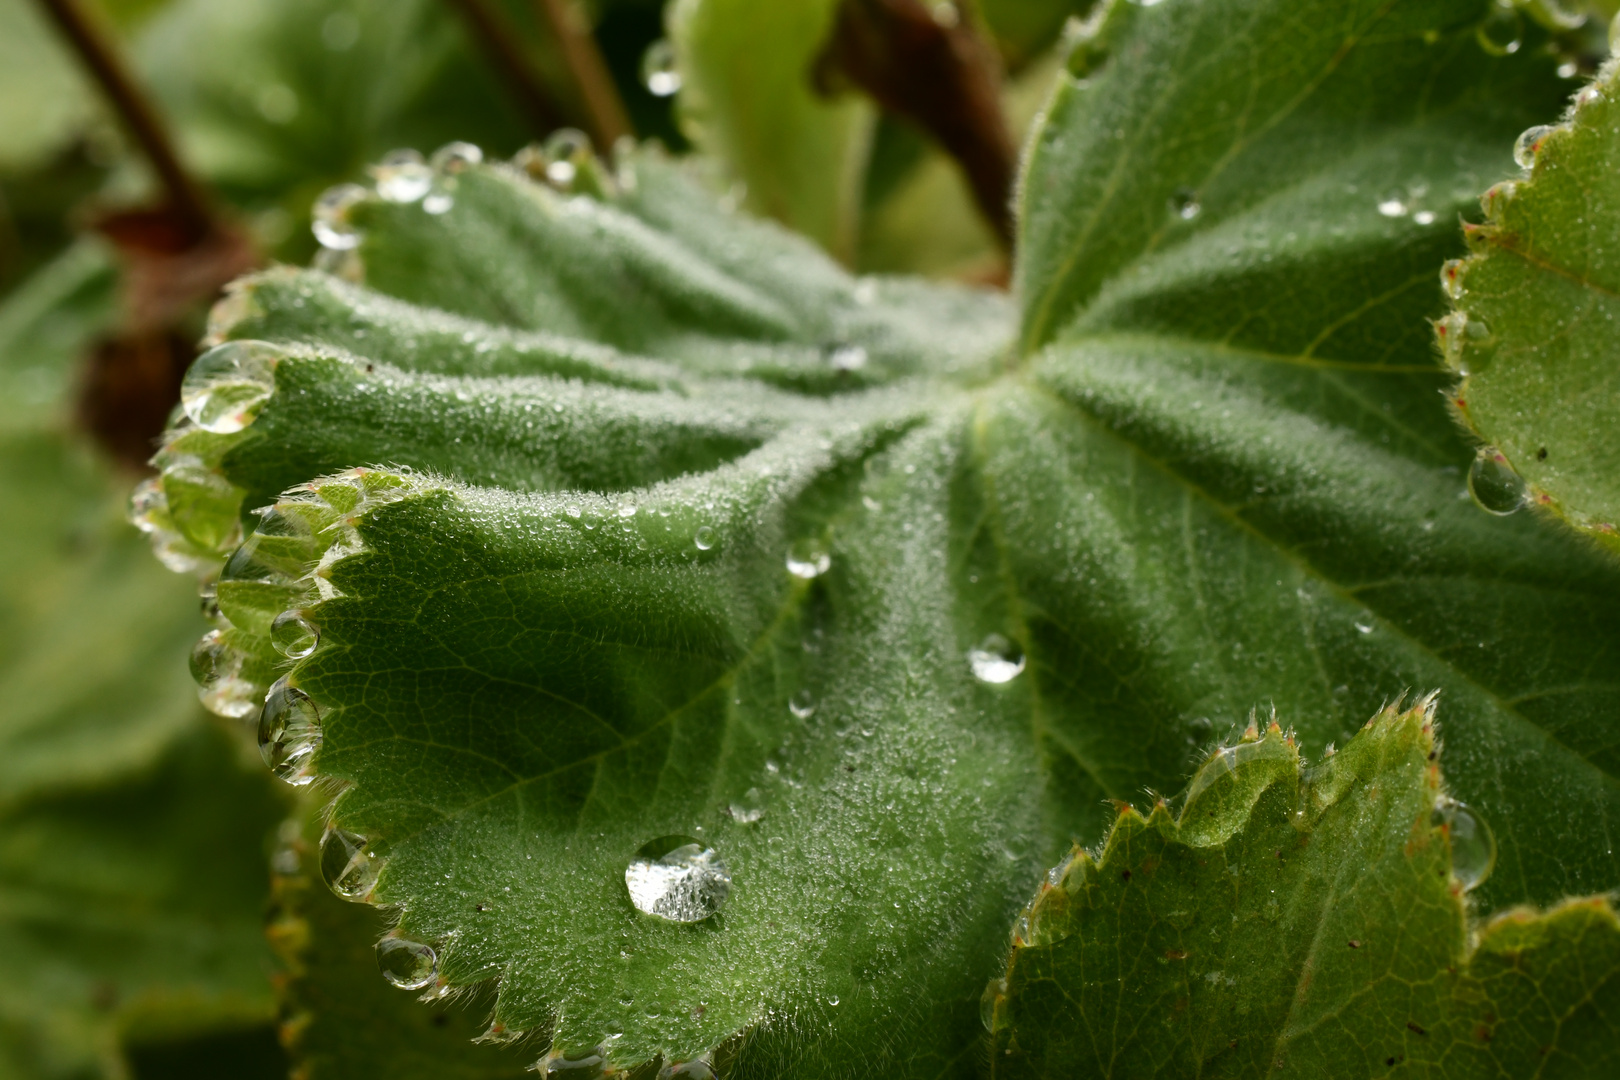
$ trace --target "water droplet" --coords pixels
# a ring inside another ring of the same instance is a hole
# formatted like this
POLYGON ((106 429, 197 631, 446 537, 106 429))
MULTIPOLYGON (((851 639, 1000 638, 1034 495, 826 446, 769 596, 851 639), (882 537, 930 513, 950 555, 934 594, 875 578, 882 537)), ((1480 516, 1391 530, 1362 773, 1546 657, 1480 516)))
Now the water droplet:
POLYGON ((242 676, 244 654, 229 644, 224 630, 214 629, 203 635, 194 648, 190 658, 190 671, 199 688, 199 699, 211 713, 233 719, 241 719, 250 716, 257 706, 261 687, 242 676))
POLYGON ((1501 452, 1492 447, 1485 447, 1478 452, 1468 474, 1468 489, 1476 504, 1482 509, 1494 515, 1505 516, 1522 508, 1529 499, 1524 479, 1515 471, 1501 452))
POLYGON ((681 923, 697 922, 710 917, 722 906, 729 894, 731 883, 728 869, 714 850, 689 837, 667 836, 646 844, 629 863, 625 872, 625 882, 634 907, 645 914, 681 923))
POLYGON ((1463 276, 1467 262, 1462 259, 1452 259, 1446 261, 1441 268, 1440 277, 1443 292, 1450 299, 1454 301, 1460 300, 1464 292, 1463 283, 1463 276))
POLYGON ((345 251, 355 249, 363 238, 362 234, 349 220, 348 215, 352 207, 370 196, 370 191, 357 184, 349 183, 334 186, 325 190, 315 201, 312 214, 312 232, 322 247, 333 251, 345 251))
POLYGON ((658 97, 668 97, 678 92, 682 84, 682 77, 677 64, 677 56, 672 42, 667 39, 658 39, 648 46, 641 59, 640 72, 643 83, 651 94, 658 97))
POLYGON ((1381 197, 1377 204, 1377 210, 1381 215, 1392 218, 1405 216, 1409 210, 1404 192, 1390 192, 1381 197))
POLYGON ((807 689, 798 691, 789 701, 789 709, 791 714, 799 719, 809 719, 814 713, 816 709, 816 703, 812 694, 807 689))
POLYGON ((862 346, 845 343, 836 343, 825 347, 823 351, 825 360, 835 371, 850 372, 863 368, 868 362, 868 351, 862 346))
POLYGON ((450 195, 442 193, 433 193, 424 198, 422 204, 423 210, 428 214, 438 216, 446 213, 453 208, 454 200, 450 195))
POLYGON ((804 579, 812 579, 825 572, 830 568, 830 555, 817 539, 807 538, 795 542, 791 547, 786 557, 785 564, 788 571, 795 576, 804 579))
POLYGON ((428 194, 432 186, 433 172, 419 152, 413 149, 402 149, 389 152, 370 170, 376 182, 377 194, 387 201, 405 204, 414 203, 428 194))
POLYGON ((318 628, 308 621, 300 611, 290 610, 279 614, 272 623, 271 638, 273 646, 285 657, 295 660, 302 659, 310 655, 318 645, 320 636, 318 628))
POLYGON ((1452 852, 1452 875, 1466 892, 1486 881, 1493 867, 1496 853, 1494 838, 1485 820, 1465 804, 1448 796, 1441 796, 1436 800, 1431 816, 1431 825, 1446 832, 1452 852))
POLYGON ((997 1006, 1004 1002, 1007 991, 1007 983, 1005 978, 990 979, 981 996, 980 1007, 981 1022, 987 1032, 995 1033, 999 1019, 997 1006))
POLYGON ((763 803, 763 796, 758 787, 751 787, 742 799, 730 803, 728 809, 732 818, 740 823, 747 824, 757 823, 765 814, 763 803))
POLYGON ((570 1053, 554 1048, 539 1065, 538 1071, 542 1077, 555 1077, 559 1080, 588 1080, 605 1075, 606 1071, 600 1046, 587 1050, 570 1053))
POLYGON ((368 838, 345 830, 329 827, 323 835, 320 845, 320 870, 323 879, 332 892, 342 899, 357 902, 364 902, 373 890, 383 863, 371 849, 368 838))
POLYGON ((204 619, 223 629, 229 628, 230 624, 223 614, 217 596, 217 581, 204 581, 199 586, 199 610, 204 619))
POLYGON ((1492 5, 1491 14, 1477 26, 1476 39, 1480 47, 1490 55, 1499 57, 1516 53, 1522 45, 1523 35, 1523 21, 1516 7, 1498 3, 1492 5))
POLYGON ((227 342, 205 352, 189 368, 182 382, 181 401, 185 414, 202 429, 215 434, 231 434, 242 430, 252 421, 275 388, 274 368, 286 354, 277 346, 261 341, 244 340, 227 342))
POLYGON ((991 634, 967 654, 973 676, 982 682, 993 684, 1007 683, 1022 673, 1025 667, 1025 656, 1020 649, 1000 634, 991 634))
POLYGON ((1412 218, 1415 224, 1425 226, 1433 224, 1436 219, 1435 213, 1428 210, 1421 210, 1413 214, 1412 218))
POLYGON ((716 541, 716 534, 714 529, 708 526, 700 526, 694 534, 694 544, 699 550, 706 551, 712 549, 716 541))
POLYGON ((453 141, 442 146, 432 154, 429 164, 435 173, 451 175, 461 172, 470 167, 480 164, 484 157, 482 150, 476 145, 461 141, 453 141))
POLYGON ((1533 169, 1538 152, 1548 136, 1557 129, 1551 125, 1536 125, 1525 130, 1517 138, 1513 147, 1513 158, 1521 168, 1528 171, 1533 169))
POLYGON ((617 511, 618 515, 621 519, 627 519, 635 516, 637 512, 637 507, 632 504, 624 504, 619 507, 617 511))
POLYGON ((258 729, 258 740, 261 756, 266 764, 277 777, 297 786, 308 784, 313 777, 304 770, 322 741, 319 713, 315 705, 304 692, 292 686, 284 676, 271 687, 261 711, 258 729))
POLYGON ((711 1065, 701 1057, 687 1062, 667 1065, 662 1068, 658 1075, 659 1080, 715 1080, 716 1075, 711 1065))
POLYGON ((559 188, 567 188, 572 184, 581 165, 590 157, 592 143, 584 132, 574 128, 561 128, 551 134, 544 142, 542 151, 546 160, 545 173, 547 181, 559 188))
POLYGON ((1356 621, 1354 625, 1357 631, 1363 635, 1371 635, 1377 627, 1372 618, 1367 619, 1356 621))
POLYGON ((1169 202, 1170 211, 1176 217, 1185 221, 1190 221, 1198 216, 1202 208, 1196 192, 1188 188, 1178 188, 1171 196, 1169 202))
POLYGON ((433 983, 437 977, 438 956, 432 946, 391 935, 379 941, 376 948, 378 966, 384 978, 394 987, 409 990, 421 989, 433 983))

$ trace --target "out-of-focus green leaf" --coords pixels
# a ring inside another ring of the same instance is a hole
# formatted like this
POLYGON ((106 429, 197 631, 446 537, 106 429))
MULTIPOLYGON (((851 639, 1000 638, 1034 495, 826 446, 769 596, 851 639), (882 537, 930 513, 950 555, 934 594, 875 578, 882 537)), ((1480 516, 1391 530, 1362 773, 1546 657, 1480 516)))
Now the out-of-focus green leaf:
POLYGON ((263 843, 279 802, 260 777, 244 770, 238 745, 199 720, 187 699, 170 698, 170 707, 194 719, 151 767, 87 790, 44 796, 10 809, 0 819, 0 1061, 11 1075, 30 1077, 120 1076, 120 1035, 137 1029, 143 1039, 265 1022, 273 1011, 261 914, 267 883, 263 843))
POLYGON ((0 172, 15 171, 37 165, 63 148, 97 111, 92 88, 39 10, 35 0, 0 0, 0 172))
POLYGON ((873 106, 854 92, 830 99, 816 92, 811 72, 830 28, 837 0, 807 0, 790 3, 759 3, 754 0, 675 0, 667 12, 668 27, 680 60, 682 83, 678 105, 684 130, 695 145, 717 160, 725 181, 739 183, 742 204, 811 237, 846 264, 855 258, 863 185, 874 119, 873 106))
POLYGON ((80 360, 96 335, 109 327, 117 313, 116 273, 110 250, 101 243, 87 239, 67 249, 0 302, 0 436, 60 429, 68 422, 80 360))
POLYGON ((1510 512, 1526 502, 1557 514, 1575 527, 1620 551, 1620 248, 1620 102, 1620 69, 1612 64, 1581 93, 1562 124, 1532 127, 1521 135, 1516 152, 1529 176, 1497 185, 1485 195, 1486 223, 1468 228, 1472 257, 1446 264, 1441 283, 1456 299, 1456 312, 1436 324, 1447 357, 1464 376, 1453 397, 1461 416, 1488 445, 1475 466, 1474 486, 1481 503, 1498 512, 1510 512))
POLYGON ((1011 69, 1017 71, 1034 61, 1054 43, 1068 18, 1085 14, 1093 5, 1094 0, 975 0, 974 4, 995 41, 1002 56, 1011 69))
POLYGON ((381 1075, 393 1080, 524 1080, 544 1051, 538 1045, 474 1044, 487 1031, 490 1002, 461 996, 437 999, 427 1008, 379 979, 374 943, 387 926, 374 909, 341 901, 328 890, 321 877, 319 842, 322 830, 316 813, 301 836, 284 845, 276 855, 275 911, 270 934, 289 971, 283 988, 284 1032, 300 1075, 312 1080, 343 1080, 381 1075))
POLYGON ((1291 740, 1275 726, 1215 753, 1195 776, 1178 815, 1159 802, 1148 818, 1124 806, 1098 858, 1079 848, 1053 873, 1019 924, 1008 972, 985 991, 985 1017, 993 1033, 989 1072, 996 1077, 1164 1077, 1298 1075, 1336 1077, 1608 1077, 1620 1068, 1620 925, 1607 897, 1571 900, 1544 914, 1518 909, 1488 921, 1471 941, 1463 890, 1489 868, 1489 837, 1443 792, 1430 706, 1384 710, 1334 756, 1307 771, 1291 740))

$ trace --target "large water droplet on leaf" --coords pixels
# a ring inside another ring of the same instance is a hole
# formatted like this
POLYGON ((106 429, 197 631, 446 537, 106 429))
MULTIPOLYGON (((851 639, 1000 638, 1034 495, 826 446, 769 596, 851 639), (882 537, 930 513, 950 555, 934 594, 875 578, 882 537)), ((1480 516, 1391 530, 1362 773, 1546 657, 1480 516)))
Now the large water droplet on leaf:
POLYGON ((541 1076, 558 1080, 590 1080, 606 1074, 605 1063, 598 1047, 586 1051, 570 1053, 554 1049, 540 1064, 538 1070, 541 1076))
POLYGON ((715 530, 708 526, 701 526, 694 532, 694 544, 700 551, 706 551, 712 549, 717 539, 715 530))
POLYGON ((319 630, 300 611, 290 610, 279 614, 272 623, 271 632, 272 645, 284 656, 292 660, 302 659, 312 654, 319 642, 319 630))
POLYGON ((1190 221, 1198 216, 1202 208, 1196 192, 1188 188, 1179 188, 1172 195, 1169 202, 1170 210, 1173 216, 1184 221, 1190 221))
POLYGON ((356 248, 364 237, 348 218, 352 207, 370 196, 370 192, 359 184, 347 183, 328 188, 316 199, 312 212, 312 232, 323 248, 336 251, 347 251, 356 248))
POLYGON ((244 340, 223 343, 200 356, 186 373, 181 387, 181 401, 185 414, 202 429, 217 434, 232 434, 248 426, 275 387, 274 368, 286 352, 267 342, 244 340))
POLYGON ((993 684, 1007 683, 1023 672, 1025 665, 1025 657, 1021 649, 1000 634, 991 634, 967 654, 970 667, 975 678, 982 682, 993 684))
POLYGON ((413 203, 423 198, 432 189, 433 171, 426 163, 421 154, 413 149, 403 149, 389 152, 371 171, 375 179, 378 194, 387 201, 398 203, 413 203))
POLYGON ((437 976, 438 956, 431 946, 404 938, 391 936, 383 939, 376 946, 378 967, 385 979, 394 987, 410 990, 421 989, 433 983, 437 976))
POLYGON ((687 923, 700 921, 713 915, 722 906, 729 895, 731 880, 727 867, 714 850, 689 837, 668 836, 649 842, 626 867, 625 880, 633 905, 643 913, 676 922, 687 923))
POLYGON ((452 175, 483 162, 483 152, 477 145, 462 141, 453 141, 442 146, 434 152, 430 160, 431 167, 436 173, 452 175))
POLYGON ((258 705, 258 693, 262 686, 242 677, 244 655, 228 644, 223 630, 215 629, 204 635, 193 649, 190 660, 190 670, 199 687, 199 698, 206 709, 218 715, 234 719, 249 717, 258 705))
POLYGON ((786 557, 785 565, 789 572, 798 578, 813 579, 830 568, 830 555, 817 539, 802 539, 792 545, 786 557))
POLYGON ((271 687, 260 715, 258 740, 261 756, 266 764, 277 777, 297 786, 308 784, 313 777, 305 771, 307 763, 321 744, 322 734, 318 710, 306 693, 290 685, 285 676, 271 687))
POLYGON ((1493 867, 1496 854, 1494 838, 1486 822, 1465 804, 1448 796, 1443 796, 1436 800, 1431 816, 1431 825, 1446 832, 1452 852, 1452 875, 1466 892, 1485 882, 1493 867))
POLYGON ((566 189, 574 182, 580 168, 591 155, 591 143, 589 137, 582 131, 572 128, 562 128, 552 133, 543 144, 543 153, 546 160, 545 177, 553 186, 566 189))
POLYGON ((699 1058, 687 1062, 670 1064, 663 1067, 658 1074, 659 1080, 715 1080, 716 1075, 711 1065, 705 1059, 699 1058))
POLYGON ((1518 136, 1513 147, 1513 156, 1516 163, 1525 170, 1532 170, 1538 153, 1547 136, 1557 129, 1551 125, 1537 125, 1527 129, 1518 136))
POLYGON ((750 787, 742 799, 730 803, 728 809, 732 818, 740 823, 747 824, 757 823, 765 815, 764 800, 760 788, 750 787))
POLYGON ((641 59, 640 72, 643 83, 651 94, 660 97, 668 97, 678 92, 682 84, 682 77, 677 65, 677 57, 673 44, 667 39, 658 39, 648 46, 641 59))
POLYGON ((320 867, 322 878, 334 894, 345 900, 362 902, 370 895, 381 869, 382 862, 371 849, 367 838, 342 829, 328 828, 322 838, 320 846, 320 867))
POLYGON ((1468 489, 1477 506, 1494 515, 1505 516, 1520 509, 1527 503, 1528 495, 1526 483, 1498 450, 1487 446, 1478 452, 1468 474, 1468 489))

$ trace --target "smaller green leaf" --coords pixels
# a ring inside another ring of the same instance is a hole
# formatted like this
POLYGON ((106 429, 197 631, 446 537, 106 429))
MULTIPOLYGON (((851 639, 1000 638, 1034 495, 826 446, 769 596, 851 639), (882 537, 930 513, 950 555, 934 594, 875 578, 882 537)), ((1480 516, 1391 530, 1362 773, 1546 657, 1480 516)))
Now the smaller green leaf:
POLYGON ((1473 255, 1444 265, 1441 284, 1457 304, 1436 326, 1447 361, 1464 377, 1453 401, 1463 419, 1487 444, 1475 464, 1471 486, 1482 507, 1503 514, 1533 503, 1620 551, 1620 333, 1620 189, 1614 182, 1620 163, 1620 68, 1613 61, 1595 81, 1580 92, 1560 125, 1532 127, 1521 135, 1514 155, 1529 177, 1496 185, 1482 199, 1489 219, 1483 225, 1465 226, 1473 255))
POLYGON ((374 943, 386 927, 374 908, 344 902, 328 890, 321 877, 320 815, 312 815, 274 856, 272 942, 290 971, 282 989, 286 1016, 282 1031, 301 1075, 309 1080, 348 1080, 377 1075, 396 1080, 521 1080, 543 1053, 538 1046, 479 1045, 472 1041, 485 1034, 491 1002, 443 997, 426 1006, 386 984, 378 975, 374 943))
POLYGON ((1494 854, 1484 822, 1446 796, 1439 771, 1433 695, 1407 711, 1386 707, 1338 753, 1310 770, 1275 721, 1263 736, 1252 725, 1238 744, 1215 751, 1196 775, 1178 816, 1161 800, 1147 818, 1125 806, 1099 856, 1078 848, 1051 876, 1016 927, 1008 974, 986 988, 984 1016, 993 1033, 992 1070, 996 1076, 1388 1076, 1612 1076, 1620 1064, 1620 922, 1606 897, 1569 900, 1544 914, 1516 908, 1484 924, 1470 944, 1466 889, 1482 880, 1494 854))
POLYGON ((692 142, 720 162, 729 180, 739 182, 745 205, 812 237, 847 265, 854 259, 862 188, 875 114, 869 102, 853 94, 831 99, 819 95, 812 84, 812 67, 826 37, 837 5, 834 0, 788 3, 760 3, 755 0, 678 0, 669 11, 668 24, 681 64, 683 82, 679 103, 683 128, 692 142))

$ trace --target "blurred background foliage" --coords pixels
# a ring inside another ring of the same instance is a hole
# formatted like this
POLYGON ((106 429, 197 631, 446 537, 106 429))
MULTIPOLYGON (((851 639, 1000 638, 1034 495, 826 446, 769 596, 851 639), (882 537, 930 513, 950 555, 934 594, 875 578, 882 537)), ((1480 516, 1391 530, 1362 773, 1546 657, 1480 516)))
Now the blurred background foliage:
POLYGON ((1058 68, 1064 28, 1087 0, 672 0, 352 0, 75 0, 73 4, 128 69, 132 91, 160 120, 208 219, 191 229, 104 81, 95 79, 42 0, 0 0, 0 505, 0 836, 0 1079, 303 1076, 518 1076, 523 1054, 467 1041, 482 1028, 478 1005, 422 1007, 382 985, 368 957, 377 926, 309 885, 313 812, 267 778, 245 731, 201 712, 186 655, 207 624, 185 583, 158 564, 123 512, 223 283, 254 264, 311 260, 310 205, 331 184, 357 180, 386 152, 466 140, 504 157, 562 127, 662 141, 726 199, 810 234, 854 270, 1006 282, 1006 203, 1017 149, 1058 68))

